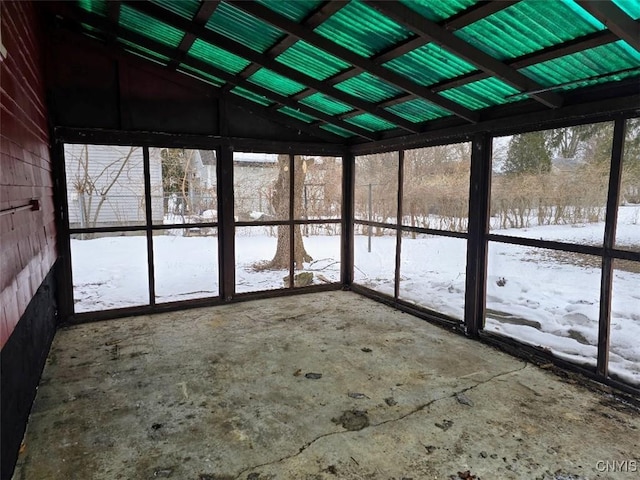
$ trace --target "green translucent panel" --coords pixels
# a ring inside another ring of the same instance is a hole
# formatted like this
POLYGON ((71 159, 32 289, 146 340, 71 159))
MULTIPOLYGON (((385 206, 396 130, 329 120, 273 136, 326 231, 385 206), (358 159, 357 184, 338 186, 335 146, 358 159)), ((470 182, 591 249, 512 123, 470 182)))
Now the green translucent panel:
POLYGON ((511 59, 603 29, 602 24, 575 4, 572 0, 547 2, 534 0, 524 0, 489 17, 476 22, 455 32, 457 36, 490 55, 501 60, 511 59))
POLYGON ((566 86, 561 89, 566 90, 624 78, 638 74, 638 72, 628 72, 620 74, 616 77, 609 77, 601 79, 589 79, 592 77, 604 74, 617 72, 623 70, 640 68, 640 53, 629 46, 623 40, 618 42, 593 48, 588 50, 548 61, 522 69, 519 71, 544 86, 551 86, 571 82, 584 81, 576 84, 566 86))
POLYGON ((126 50, 148 59, 161 63, 166 65, 170 59, 165 56, 143 47, 136 44, 123 39, 117 39, 120 43, 126 46, 126 50))
POLYGON ((303 41, 298 41, 275 59, 281 63, 304 73, 318 80, 324 80, 329 77, 336 74, 350 66, 351 65, 336 57, 321 50, 303 41))
POLYGON ((415 123, 419 123, 449 115, 448 111, 426 101, 418 98, 385 108, 388 111, 398 116, 415 123))
POLYGON ((353 136, 353 134, 349 131, 337 126, 330 124, 324 124, 326 125, 321 125, 320 128, 343 137, 347 138, 353 136))
POLYGON ((252 75, 248 80, 253 83, 285 96, 293 95, 305 89, 305 86, 299 83, 289 79, 270 70, 263 68, 252 75))
POLYGON ((182 17, 190 20, 194 18, 195 15, 200 7, 201 3, 199 0, 151 0, 151 2, 157 4, 170 11, 182 17))
POLYGON ((265 51, 279 40, 284 35, 281 31, 243 11, 226 3, 221 2, 207 23, 206 27, 233 40, 261 53, 265 51))
POLYGON ((379 102, 401 94, 403 91, 385 82, 377 77, 365 72, 335 85, 335 88, 352 95, 370 102, 379 102))
POLYGON ((306 123, 310 123, 318 119, 317 118, 295 109, 286 106, 277 110, 280 112, 297 119, 302 121, 306 123))
POLYGON ((440 81, 464 74, 476 70, 474 66, 443 49, 436 44, 430 43, 405 54, 384 64, 385 67, 395 72, 408 78, 421 85, 430 85, 440 81))
POLYGON ((237 74, 251 63, 246 60, 229 52, 199 39, 197 39, 189 50, 189 55, 229 73, 237 74))
POLYGON ((640 19, 640 1, 636 0, 613 0, 614 3, 628 15, 634 19, 640 19))
POLYGON ((292 21, 299 22, 303 20, 321 4, 324 2, 321 0, 291 0, 287 1, 279 0, 258 0, 258 2, 292 21))
POLYGON ((234 94, 264 106, 269 106, 273 104, 273 102, 261 95, 255 93, 251 91, 245 89, 241 87, 234 87, 230 92, 234 94))
POLYGON ((470 109, 475 110, 492 106, 511 102, 517 100, 511 96, 518 93, 520 91, 495 78, 489 78, 444 91, 441 95, 470 109))
POLYGON ((402 27, 397 23, 357 0, 353 0, 314 30, 317 33, 342 46, 364 57, 369 57, 411 36, 411 32, 402 27))
POLYGON ((385 120, 372 114, 365 113, 356 116, 345 119, 345 121, 368 130, 371 131, 378 131, 391 129, 397 126, 385 120))
POLYGON ((422 0, 401 0, 405 5, 421 15, 433 21, 441 21, 467 8, 476 3, 476 0, 450 0, 446 1, 422 0))
POLYGON ((353 107, 337 100, 322 93, 316 93, 301 100, 300 103, 316 109, 324 113, 331 115, 339 115, 353 110, 353 107))
POLYGON ((219 87, 225 84, 225 81, 219 78, 197 69, 191 67, 187 65, 181 65, 178 70, 189 75, 194 76, 200 79, 202 79, 218 87, 219 87))
POLYGON ((127 5, 122 4, 120 12, 120 25, 127 29, 134 31, 165 45, 172 47, 177 47, 184 36, 184 32, 146 15, 141 13, 127 5))
POLYGON ((107 16, 107 4, 106 0, 79 0, 78 3, 79 7, 88 12, 94 13, 103 16, 107 16))

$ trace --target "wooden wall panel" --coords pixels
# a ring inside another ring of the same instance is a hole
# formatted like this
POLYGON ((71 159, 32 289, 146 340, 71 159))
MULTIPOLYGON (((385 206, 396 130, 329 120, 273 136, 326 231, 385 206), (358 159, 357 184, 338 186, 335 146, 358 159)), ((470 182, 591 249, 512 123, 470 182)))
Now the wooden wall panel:
POLYGON ((41 42, 38 33, 36 14, 32 2, 21 2, 3 1, 1 5, 2 41, 7 51, 7 55, 0 64, 0 210, 4 210, 27 204, 34 198, 40 201, 40 211, 25 210, 0 217, 0 301, 2 317, 0 323, 0 346, 4 346, 45 277, 51 269, 56 259, 56 236, 47 113, 43 73, 41 42))

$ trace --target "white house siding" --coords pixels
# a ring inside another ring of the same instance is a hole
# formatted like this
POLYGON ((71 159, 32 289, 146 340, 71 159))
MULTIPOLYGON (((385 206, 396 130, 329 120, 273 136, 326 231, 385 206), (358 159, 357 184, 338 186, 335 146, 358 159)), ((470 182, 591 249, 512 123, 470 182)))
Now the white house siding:
MULTIPOLYGON (((145 224, 143 157, 143 147, 88 145, 72 145, 68 144, 64 147, 70 228, 83 228, 140 225, 145 224)), ((162 177, 161 164, 156 161, 150 161, 150 172, 152 191, 152 209, 154 220, 162 221, 162 177)))

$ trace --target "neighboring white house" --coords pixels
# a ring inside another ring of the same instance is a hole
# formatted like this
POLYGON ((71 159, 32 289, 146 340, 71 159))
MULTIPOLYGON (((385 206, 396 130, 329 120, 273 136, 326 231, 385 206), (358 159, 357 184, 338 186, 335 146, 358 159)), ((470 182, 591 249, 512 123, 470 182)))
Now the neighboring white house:
MULTIPOLYGON (((70 228, 84 228, 145 225, 143 147, 66 144, 64 148, 69 216, 70 228)), ((154 161, 149 163, 152 191, 152 209, 154 222, 162 223, 163 214, 162 203, 162 170, 160 162, 154 161)))

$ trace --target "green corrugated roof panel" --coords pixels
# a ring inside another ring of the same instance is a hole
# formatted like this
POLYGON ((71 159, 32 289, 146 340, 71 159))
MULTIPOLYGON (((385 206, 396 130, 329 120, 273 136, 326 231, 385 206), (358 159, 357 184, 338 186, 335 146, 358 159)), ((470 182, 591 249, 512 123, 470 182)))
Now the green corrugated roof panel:
POLYGON ((523 0, 491 16, 476 22, 455 32, 457 36, 479 49, 498 59, 503 60, 514 58, 594 32, 604 29, 603 25, 571 0, 548 2, 533 0, 523 0))
MULTIPOLYGON (((544 86, 551 86, 571 82, 583 80, 582 82, 562 87, 563 90, 567 90, 613 80, 617 78, 589 79, 592 77, 628 69, 640 69, 640 54, 623 41, 619 41, 614 43, 597 47, 581 52, 548 61, 522 69, 519 71, 544 86)), ((620 79, 639 74, 635 72, 627 72, 618 75, 620 79)))
POLYGON ((365 72, 335 85, 335 88, 352 95, 370 102, 379 102, 393 97, 403 92, 399 89, 371 74, 365 72))
POLYGON ((227 3, 221 2, 207 23, 206 27, 233 40, 261 53, 265 51, 279 40, 284 34, 278 29, 227 3))
POLYGON ((385 108, 385 109, 394 114, 405 119, 415 123, 419 123, 450 115, 448 111, 426 101, 418 98, 401 103, 385 108))
POLYGON ((151 2, 159 5, 168 10, 189 20, 193 19, 195 15, 200 7, 201 3, 199 0, 151 0, 151 2))
POLYGON ((255 94, 254 92, 248 90, 241 87, 234 87, 230 92, 234 94, 264 106, 269 106, 274 103, 262 95, 255 94))
POLYGON ((215 86, 219 87, 225 84, 225 81, 219 78, 197 69, 191 67, 187 65, 182 65, 177 69, 188 75, 194 76, 203 80, 215 86))
POLYGON ((238 73, 248 66, 250 62, 242 58, 227 51, 202 40, 197 39, 189 50, 189 55, 227 72, 234 74, 238 73))
POLYGON ((280 112, 297 119, 302 121, 306 123, 310 123, 318 119, 317 118, 295 109, 291 108, 287 106, 285 106, 277 110, 280 112))
POLYGON ((368 130, 371 131, 379 131, 391 129, 396 127, 396 125, 381 118, 372 114, 365 113, 356 116, 344 119, 345 121, 368 130))
POLYGON ((441 95, 470 109, 475 110, 496 105, 512 102, 517 99, 511 96, 520 92, 518 90, 496 78, 488 78, 441 92, 441 95))
POLYGON ((350 66, 350 64, 303 41, 299 41, 279 55, 276 60, 281 63, 304 73, 318 80, 323 80, 340 72, 350 66))
POLYGON ((306 88, 305 86, 297 82, 265 68, 262 68, 249 77, 248 81, 268 89, 285 96, 289 96, 298 93, 306 88))
POLYGON ((430 43, 405 54, 384 64, 385 67, 422 85, 430 85, 445 79, 451 78, 457 76, 476 70, 474 66, 462 59, 450 53, 434 43, 430 43))
POLYGON ((334 125, 328 124, 324 124, 320 126, 320 128, 330 132, 346 138, 353 136, 353 133, 340 127, 334 125))
POLYGON ((613 0, 616 5, 626 13, 626 14, 635 19, 640 19, 640 2, 637 0, 613 0))
POLYGON ((127 29, 134 31, 138 33, 170 47, 177 47, 184 36, 184 32, 146 15, 141 13, 127 5, 122 4, 120 8, 120 15, 119 19, 120 25, 127 29))
POLYGON ((413 10, 417 13, 433 21, 437 22, 445 19, 467 8, 476 3, 476 0, 453 0, 445 1, 423 0, 401 0, 405 5, 413 10))
POLYGON ((273 0, 258 0, 258 2, 292 21, 299 22, 303 20, 321 4, 324 2, 321 0, 297 0, 293 1, 273 0))
POLYGON ((78 3, 79 7, 86 11, 97 14, 101 16, 107 16, 107 4, 106 0, 79 0, 78 3))
POLYGON ((169 62, 169 58, 165 56, 143 47, 136 44, 123 39, 117 39, 121 44, 125 45, 125 49, 131 52, 141 56, 152 60, 165 65, 169 62))
POLYGON ((316 109, 326 114, 333 115, 339 115, 353 110, 354 108, 329 96, 319 92, 311 95, 301 100, 300 103, 316 109))
POLYGON ((364 57, 369 57, 413 35, 413 34, 392 20, 359 1, 353 0, 314 30, 315 32, 344 47, 364 57))

